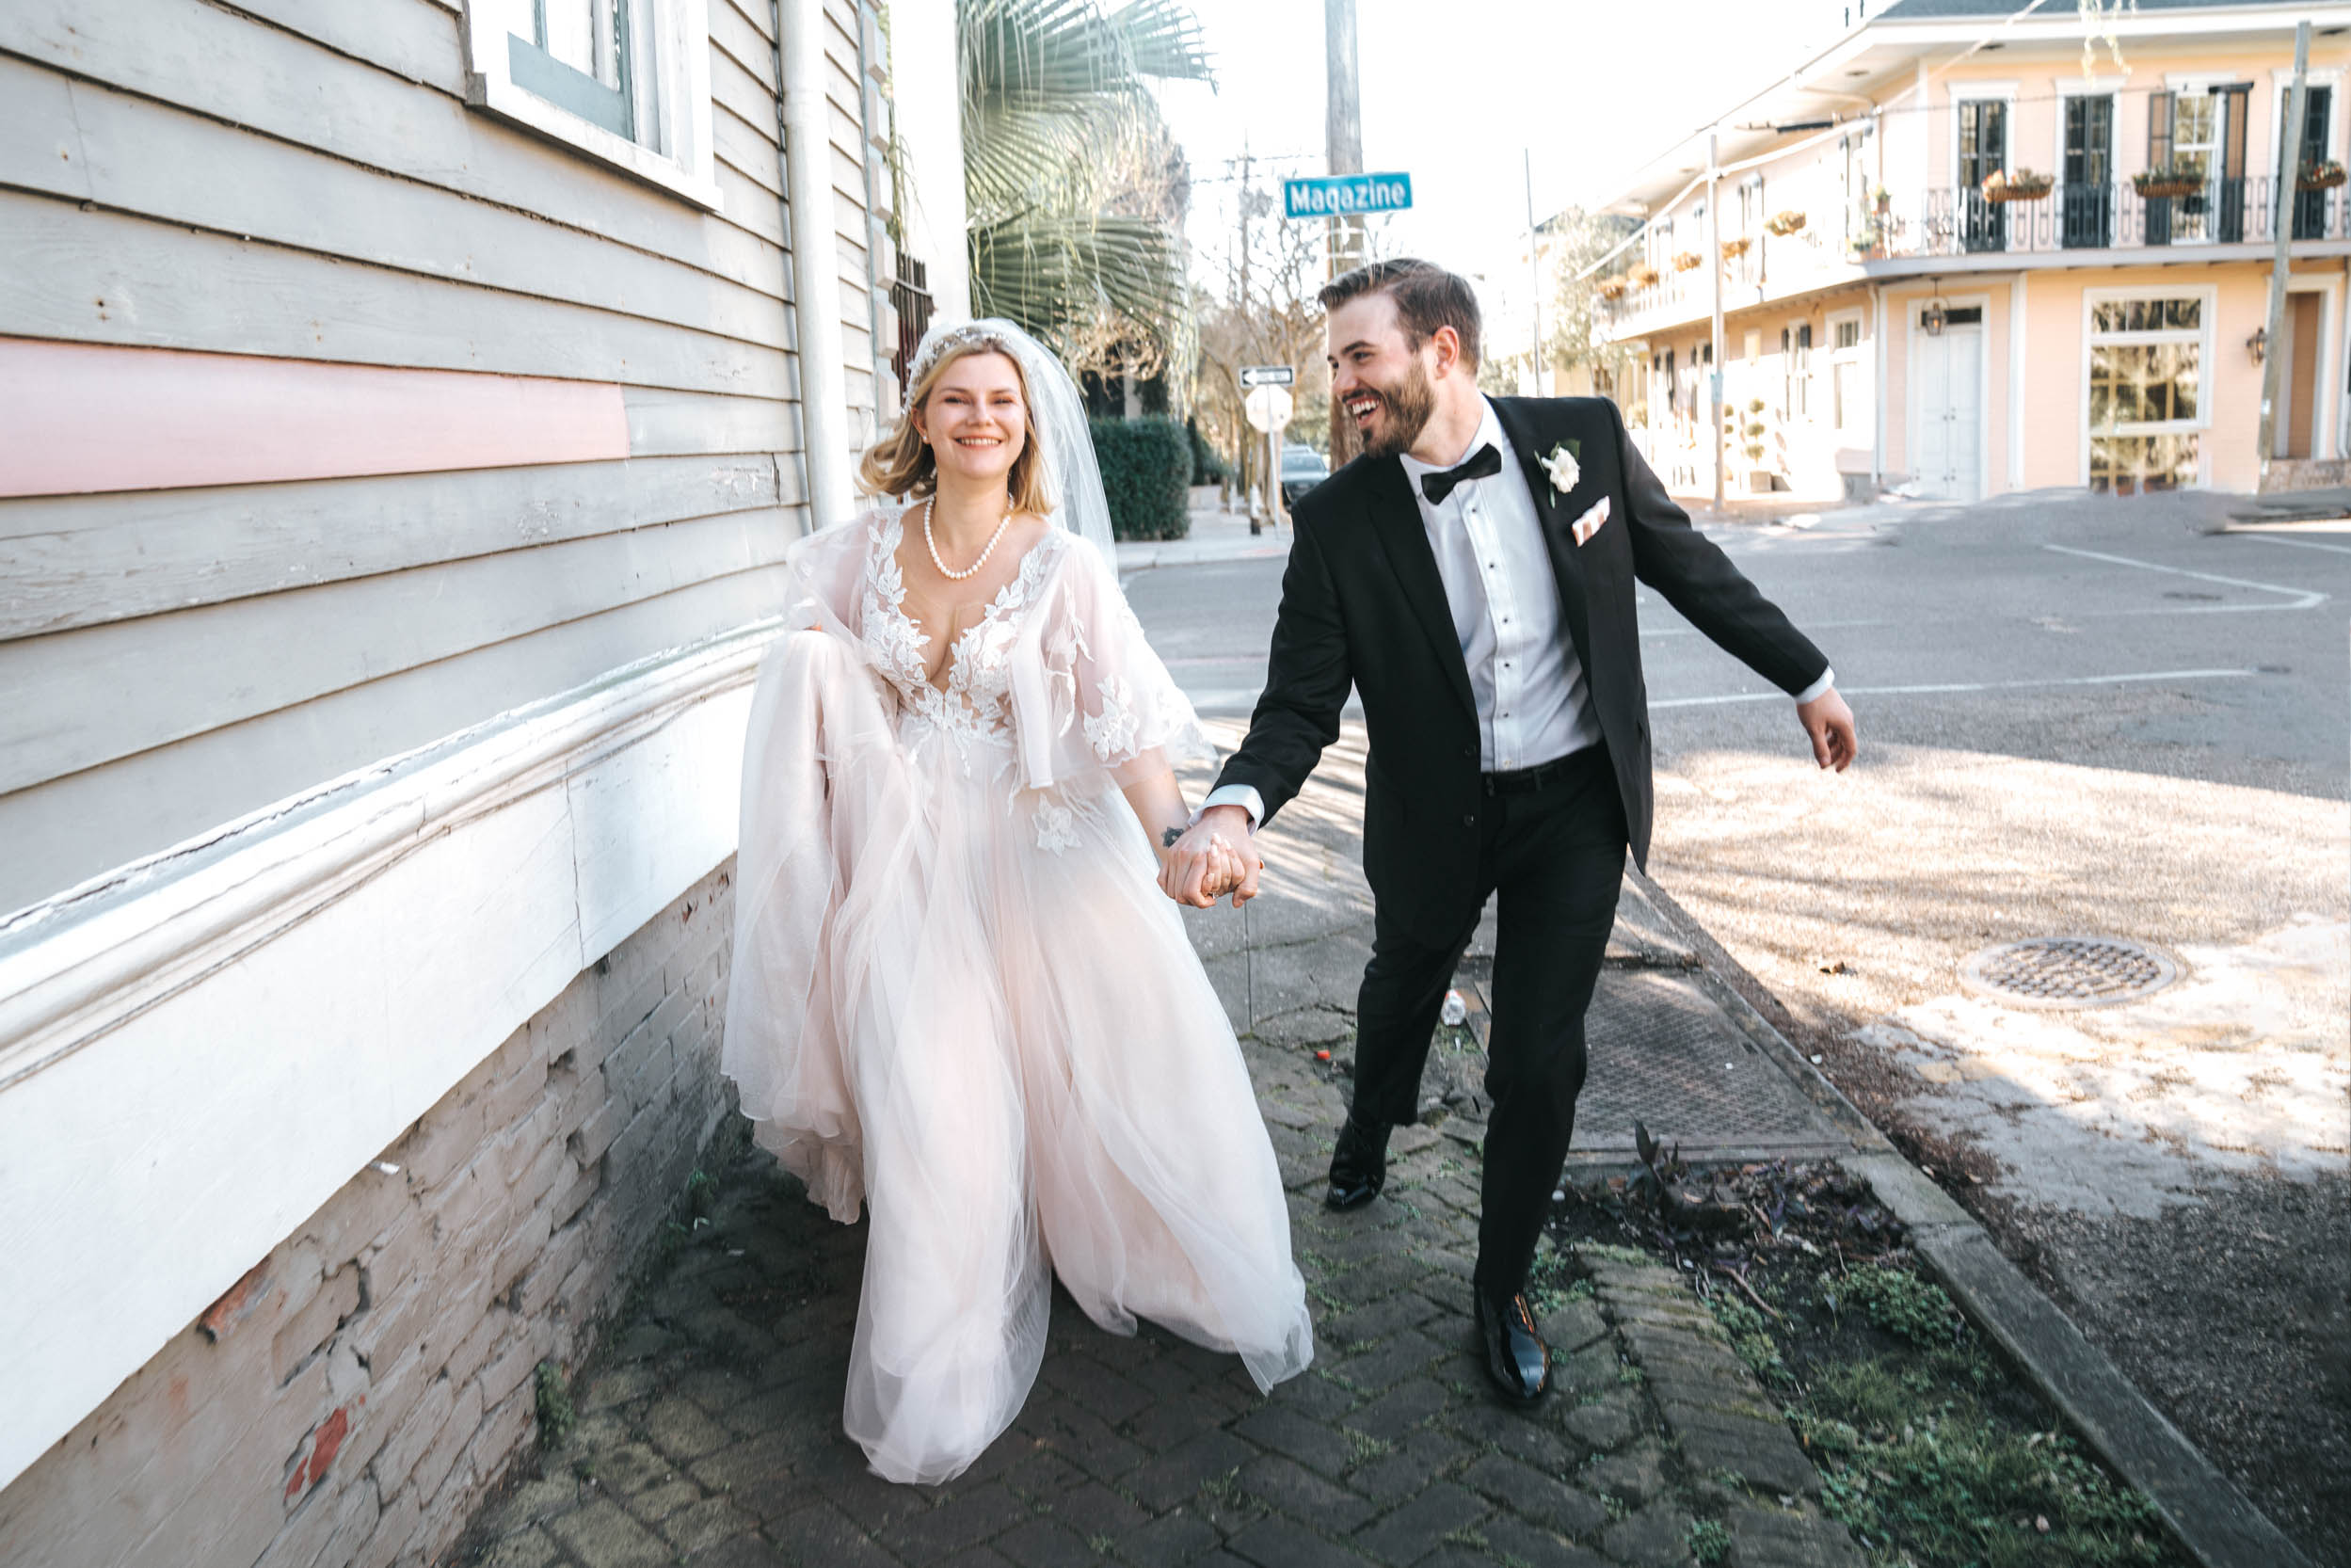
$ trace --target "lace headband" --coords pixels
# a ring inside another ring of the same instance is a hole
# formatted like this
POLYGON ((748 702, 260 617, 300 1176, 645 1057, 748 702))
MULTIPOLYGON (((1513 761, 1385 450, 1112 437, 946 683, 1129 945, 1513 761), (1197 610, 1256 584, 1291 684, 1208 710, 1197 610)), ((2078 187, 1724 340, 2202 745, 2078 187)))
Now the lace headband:
POLYGON ((959 348, 986 348, 1003 352, 1019 361, 999 326, 984 321, 973 321, 944 328, 934 328, 919 347, 908 374, 908 386, 919 386, 925 376, 949 350, 959 348))

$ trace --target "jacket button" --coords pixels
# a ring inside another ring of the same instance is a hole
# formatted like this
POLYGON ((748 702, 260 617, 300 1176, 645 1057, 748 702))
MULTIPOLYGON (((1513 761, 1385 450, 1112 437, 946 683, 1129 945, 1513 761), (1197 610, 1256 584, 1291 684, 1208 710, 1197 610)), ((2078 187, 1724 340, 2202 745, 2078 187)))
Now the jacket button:
POLYGON ((1463 747, 1462 755, 1464 760, 1474 760, 1476 756, 1476 747, 1463 747))
POLYGON ((1463 819, 1463 826, 1474 827, 1477 824, 1477 818, 1474 813, 1464 815, 1463 819))

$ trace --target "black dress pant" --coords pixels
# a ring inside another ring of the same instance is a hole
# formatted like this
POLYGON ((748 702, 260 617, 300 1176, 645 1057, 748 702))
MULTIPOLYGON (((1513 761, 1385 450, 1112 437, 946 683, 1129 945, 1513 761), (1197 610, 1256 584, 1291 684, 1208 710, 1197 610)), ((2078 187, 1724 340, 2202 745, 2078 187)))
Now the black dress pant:
POLYGON ((1488 896, 1499 896, 1485 1088, 1491 1106, 1484 1149, 1478 1285, 1499 1297, 1517 1291, 1528 1272, 1570 1142, 1575 1106, 1587 1071, 1584 1022, 1614 920, 1629 835, 1607 747, 1597 744, 1572 754, 1538 789, 1509 791, 1514 776, 1492 776, 1479 815, 1478 898, 1456 936, 1436 947, 1411 936, 1383 910, 1375 912, 1374 949, 1359 992, 1353 1117, 1360 1122, 1410 1123, 1417 1119, 1419 1084, 1445 994, 1488 896))

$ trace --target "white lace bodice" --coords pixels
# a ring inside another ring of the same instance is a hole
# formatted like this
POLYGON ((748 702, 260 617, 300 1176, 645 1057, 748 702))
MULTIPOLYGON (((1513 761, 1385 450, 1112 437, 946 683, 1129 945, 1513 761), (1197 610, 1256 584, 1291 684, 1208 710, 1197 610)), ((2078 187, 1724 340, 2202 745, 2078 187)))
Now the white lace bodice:
POLYGON ((944 689, 929 680, 926 651, 933 640, 904 610, 905 585, 894 554, 901 535, 898 518, 884 516, 873 519, 862 593, 862 636, 907 714, 961 740, 980 739, 1008 744, 1012 737, 1010 653, 1020 632, 1020 620, 1069 537, 1059 530, 1048 530, 1024 557, 1017 571, 986 606, 981 618, 956 637, 950 655, 944 689))

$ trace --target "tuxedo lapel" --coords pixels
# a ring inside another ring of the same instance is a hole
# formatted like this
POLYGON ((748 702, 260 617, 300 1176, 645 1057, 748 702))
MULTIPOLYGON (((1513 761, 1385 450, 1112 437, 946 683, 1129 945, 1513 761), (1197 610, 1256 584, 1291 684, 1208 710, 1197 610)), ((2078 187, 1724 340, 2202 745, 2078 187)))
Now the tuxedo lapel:
POLYGON ((1561 612, 1582 665, 1589 675, 1591 661, 1586 576, 1572 530, 1574 521, 1607 494, 1607 465, 1590 439, 1579 440, 1577 483, 1564 495, 1556 494, 1543 460, 1565 438, 1563 432, 1544 427, 1550 423, 1538 418, 1542 405, 1527 399, 1492 399, 1497 419, 1509 440, 1534 502, 1560 598, 1561 612))
POLYGON ((1371 527, 1415 616, 1434 648, 1456 696, 1474 716, 1476 706, 1448 601, 1419 509, 1400 463, 1393 456, 1372 463, 1369 474, 1371 527))

